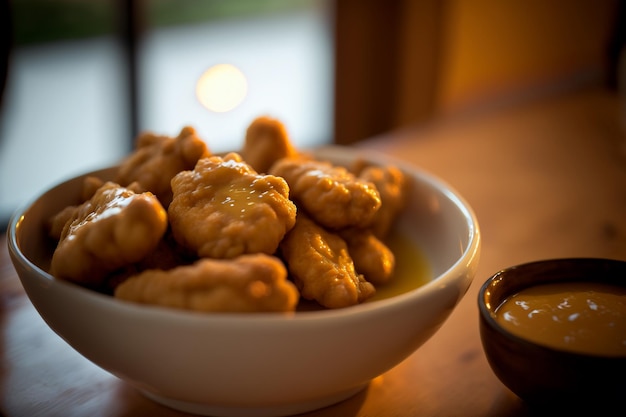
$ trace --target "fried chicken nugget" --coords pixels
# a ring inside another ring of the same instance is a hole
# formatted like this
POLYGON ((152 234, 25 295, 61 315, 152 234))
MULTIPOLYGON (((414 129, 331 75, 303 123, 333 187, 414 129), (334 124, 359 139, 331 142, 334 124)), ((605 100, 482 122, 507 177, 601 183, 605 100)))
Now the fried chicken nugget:
POLYGON ((79 205, 90 199, 101 186, 104 185, 105 181, 98 177, 92 176, 88 176, 84 178, 81 190, 80 203, 78 204, 66 207, 51 217, 48 221, 48 231, 50 237, 58 241, 61 237, 65 225, 70 218, 72 218, 79 205))
POLYGON ((191 265, 177 267, 168 271, 158 270, 149 270, 128 279, 117 287, 114 294, 117 298, 133 302, 206 312, 287 312, 294 311, 299 298, 299 294, 294 284, 287 279, 287 272, 283 263, 276 257, 263 254, 250 254, 227 260, 203 258, 191 265))
POLYGON ((97 190, 105 184, 104 180, 98 177, 94 176, 87 176, 83 181, 81 196, 82 202, 89 200, 96 192, 97 190))
POLYGON ((267 173, 271 166, 278 160, 282 158, 295 156, 299 153, 292 144, 285 127, 279 120, 264 116, 255 119, 249 126, 246 132, 244 145, 241 151, 242 158, 254 169, 260 173, 267 173))
POLYGON ((368 229, 361 229, 352 228, 340 230, 339 234, 346 242, 348 247, 348 251, 354 263, 356 272, 363 275, 367 281, 376 286, 387 283, 392 279, 395 268, 395 256, 391 250, 385 243, 375 236, 372 230, 368 229))
POLYGON ((155 196, 151 193, 137 194, 112 182, 108 182, 96 191, 92 198, 78 207, 65 225, 51 261, 51 274, 58 278, 70 280, 91 287, 99 287, 110 272, 140 260, 157 247, 167 228, 167 213, 155 196))
POLYGON ((104 293, 112 295, 116 287, 130 277, 150 269, 169 270, 182 265, 189 265, 198 259, 196 257, 185 252, 174 240, 170 233, 166 231, 165 235, 159 242, 156 248, 138 262, 130 264, 107 275, 102 285, 98 290, 104 293))
POLYGON ((136 141, 136 150, 120 163, 114 182, 127 186, 134 182, 138 182, 142 188, 155 194, 164 207, 167 208, 172 198, 172 193, 170 183, 171 179, 179 172, 192 169, 200 158, 209 156, 210 152, 205 142, 197 136, 195 130, 188 126, 182 129, 177 137, 160 136, 147 132, 139 135, 136 141))
POLYGON ((406 199, 407 180, 403 172, 398 168, 394 166, 379 166, 369 165, 362 168, 358 174, 358 177, 375 185, 380 194, 381 200, 381 207, 375 215, 370 225, 370 227, 378 238, 384 238, 388 235, 399 212, 403 209, 406 199))
POLYGON ((333 165, 327 162, 304 158, 283 158, 275 163, 270 170, 270 174, 282 177, 289 183, 291 197, 319 224, 328 228, 337 229, 354 226, 359 227, 367 226, 371 222, 381 205, 380 195, 374 184, 358 178, 343 167, 333 165))
POLYGON ((48 236, 58 241, 61 237, 64 229, 69 220, 73 218, 79 206, 68 206, 63 209, 59 212, 54 215, 47 221, 48 236))
POLYGON ((316 301, 323 306, 329 308, 342 308, 360 303, 375 294, 375 287, 365 280, 363 276, 355 272, 354 263, 348 252, 348 248, 345 241, 338 235, 326 230, 300 211, 297 216, 296 224, 281 242, 280 249, 292 278, 300 292, 302 298, 316 301))
POLYGON ((296 206, 289 198, 289 187, 282 178, 270 175, 260 175, 241 159, 238 153, 231 153, 223 157, 215 156, 199 160, 193 171, 182 171, 172 179, 173 199, 168 210, 171 228, 175 239, 180 245, 196 252, 200 257, 231 258, 248 253, 259 253, 273 254, 287 231, 294 226, 296 214, 296 206))

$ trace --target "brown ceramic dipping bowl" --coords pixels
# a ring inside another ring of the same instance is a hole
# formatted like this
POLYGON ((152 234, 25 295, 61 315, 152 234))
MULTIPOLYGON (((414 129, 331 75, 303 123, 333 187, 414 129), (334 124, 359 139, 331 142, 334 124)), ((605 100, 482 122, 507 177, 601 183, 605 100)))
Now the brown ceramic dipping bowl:
MULTIPOLYGON (((531 406, 572 409, 619 406, 623 411, 626 406, 626 355, 607 356, 596 354, 578 353, 542 345, 515 335, 503 328, 496 319, 496 309, 509 297, 526 288, 540 284, 563 282, 596 282, 626 287, 626 261, 592 258, 573 258, 537 261, 501 270, 487 280, 480 289, 478 299, 480 336, 488 362, 496 376, 514 393, 531 406)), ((624 332, 626 327, 620 324, 615 330, 624 332)))

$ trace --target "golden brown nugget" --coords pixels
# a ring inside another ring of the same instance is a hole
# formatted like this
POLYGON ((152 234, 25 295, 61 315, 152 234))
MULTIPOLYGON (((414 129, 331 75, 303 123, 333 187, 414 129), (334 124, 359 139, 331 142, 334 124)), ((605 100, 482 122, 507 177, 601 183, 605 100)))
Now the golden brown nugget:
MULTIPOLYGON (((74 215, 74 214, 79 207, 79 204, 66 207, 51 217, 47 222, 48 234, 49 236, 57 241, 60 239, 64 228, 66 224, 74 215)), ((93 197, 97 190, 105 184, 105 181, 97 177, 91 176, 87 176, 83 182, 83 185, 81 193, 81 204, 93 197)), ((140 194, 145 191, 139 188, 137 183, 133 183, 125 188, 138 194, 140 194)))
POLYGON ((159 242, 156 248, 139 261, 112 272, 107 276, 102 286, 96 290, 112 295, 115 288, 131 276, 136 275, 144 271, 152 269, 169 270, 182 265, 189 265, 198 259, 196 257, 184 251, 174 240, 170 233, 166 232, 164 236, 159 242))
POLYGON ((73 217, 75 211, 78 209, 79 205, 90 199, 101 186, 104 185, 105 181, 95 176, 88 176, 83 180, 79 204, 68 206, 63 209, 51 217, 47 222, 48 234, 50 237, 58 241, 68 220, 73 217))
POLYGON ((242 158, 254 169, 260 173, 267 173, 270 168, 276 161, 285 157, 297 156, 298 152, 292 144, 285 127, 279 120, 268 117, 258 117, 251 123, 246 132, 244 145, 241 152, 242 158))
POLYGON ((209 156, 210 152, 205 142, 197 136, 194 128, 186 126, 182 129, 177 137, 172 137, 156 135, 147 132, 139 135, 136 141, 136 149, 120 165, 114 181, 125 186, 137 181, 145 191, 150 191, 158 197, 165 209, 171 201, 172 195, 170 183, 172 178, 179 172, 192 169, 200 158, 209 156))
POLYGON ((167 213, 155 196, 150 193, 137 194, 112 182, 107 182, 97 191, 91 199, 80 205, 67 222, 52 257, 51 274, 58 278, 70 280, 87 286, 96 287, 101 285, 106 275, 115 270, 140 260, 157 247, 167 228, 167 213))
POLYGON ((223 157, 216 156, 200 159, 193 171, 184 171, 176 175, 172 180, 173 199, 168 210, 172 233, 179 244, 195 252, 201 257, 224 258, 233 258, 242 254, 259 253, 273 254, 287 231, 295 224, 296 206, 289 198, 289 187, 283 179, 275 176, 258 174, 234 152, 223 157))
POLYGON ((68 206, 63 209, 59 212, 54 215, 49 219, 47 223, 48 232, 48 236, 58 241, 60 239, 64 229, 69 220, 73 218, 79 206, 68 206))
POLYGON ((87 176, 83 181, 81 196, 81 202, 87 201, 95 194, 97 190, 105 184, 105 181, 98 177, 94 176, 87 176))
POLYGON ((149 270, 128 279, 118 286, 115 291, 115 297, 132 302, 205 312, 289 312, 294 311, 299 298, 299 294, 294 284, 287 279, 287 272, 283 263, 276 257, 263 254, 250 254, 227 260, 203 258, 190 265, 177 267, 168 271, 158 270, 149 270))
POLYGON ((353 261, 348 252, 348 248, 345 241, 336 234, 328 231, 318 225, 303 213, 299 211, 294 228, 290 231, 280 245, 281 252, 292 278, 300 292, 302 298, 316 301, 321 305, 328 308, 342 308, 360 303, 375 294, 375 289, 372 284, 366 281, 362 275, 356 273, 353 261))
POLYGON ((156 269, 167 270, 172 269, 178 266, 192 263, 198 258, 194 254, 187 251, 177 244, 170 231, 166 231, 156 248, 133 266, 138 273, 149 269, 156 269))
POLYGON ((375 185, 380 194, 381 202, 381 207, 375 215, 369 227, 373 230, 374 234, 379 238, 385 238, 389 233, 398 214, 405 207, 407 181, 403 172, 395 166, 376 166, 370 165, 362 169, 358 175, 358 177, 375 185))
POLYGON ((363 275, 367 281, 376 286, 389 282, 393 277, 395 266, 395 256, 385 243, 375 236, 372 230, 368 229, 357 229, 353 228, 340 231, 339 234, 346 242, 348 247, 348 251, 354 263, 356 272, 363 275))
POLYGON ((282 177, 289 183, 291 197, 317 222, 322 226, 333 229, 337 229, 354 226, 359 227, 367 226, 371 222, 381 205, 380 195, 374 184, 358 178, 343 167, 333 165, 327 162, 313 160, 302 158, 285 158, 276 162, 270 170, 270 174, 282 177))

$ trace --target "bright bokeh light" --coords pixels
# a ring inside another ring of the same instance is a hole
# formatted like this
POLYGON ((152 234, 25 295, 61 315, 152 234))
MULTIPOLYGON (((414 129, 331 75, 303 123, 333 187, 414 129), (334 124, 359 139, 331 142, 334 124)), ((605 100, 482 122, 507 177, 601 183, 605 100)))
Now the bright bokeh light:
POLYGON ((239 105, 246 98, 248 84, 245 76, 239 69, 232 65, 228 64, 220 64, 212 67, 205 71, 197 82, 196 91, 197 98, 205 107, 211 111, 220 113, 230 111, 239 105))

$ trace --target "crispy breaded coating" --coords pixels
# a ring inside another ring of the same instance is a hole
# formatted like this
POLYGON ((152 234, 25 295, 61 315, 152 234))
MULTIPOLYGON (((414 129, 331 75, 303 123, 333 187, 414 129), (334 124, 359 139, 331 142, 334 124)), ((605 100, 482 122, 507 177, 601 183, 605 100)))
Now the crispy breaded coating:
POLYGON ((294 284, 287 279, 287 272, 283 263, 276 257, 263 254, 250 254, 227 260, 203 258, 191 265, 178 267, 168 271, 158 270, 149 270, 128 279, 118 286, 115 291, 115 297, 129 301, 204 312, 287 312, 294 311, 300 296, 294 284))
POLYGON ((172 235, 171 231, 167 231, 159 242, 155 249, 133 266, 137 273, 150 269, 158 269, 167 270, 172 269, 178 266, 192 263, 198 258, 194 254, 187 251, 179 245, 177 243, 172 235))
POLYGON ((403 172, 395 166, 375 166, 371 165, 366 167, 359 172, 358 177, 375 185, 380 194, 381 200, 381 207, 375 215, 369 227, 373 230, 374 234, 379 238, 384 238, 388 235, 399 212, 403 209, 406 199, 407 180, 403 172))
POLYGON ((58 241, 61 237, 65 225, 69 219, 73 217, 75 211, 78 209, 79 205, 90 199, 95 193, 105 182, 98 177, 92 176, 88 176, 83 179, 80 197, 80 201, 75 205, 67 206, 47 220, 48 236, 58 241))
POLYGON ((255 119, 249 126, 246 132, 244 145, 241 151, 242 158, 254 169, 259 173, 267 173, 269 169, 276 161, 285 157, 292 157, 298 154, 297 150, 292 144, 286 129, 282 122, 272 118, 263 116, 255 119))
POLYGON ((392 251, 387 247, 385 243, 375 236, 372 230, 368 229, 361 229, 352 228, 340 230, 339 235, 345 240, 348 247, 348 251, 354 263, 356 272, 363 275, 367 281, 375 285, 380 285, 388 282, 392 279, 395 267, 395 257, 392 251))
POLYGON ((333 165, 327 162, 300 158, 285 158, 276 162, 270 170, 270 174, 282 177, 289 183, 291 197, 318 223, 328 228, 337 229, 354 226, 361 227, 367 226, 371 222, 381 205, 380 194, 373 184, 358 178, 343 167, 333 165))
POLYGON ((199 160, 193 171, 182 171, 172 179, 173 199, 168 210, 171 229, 176 240, 179 244, 194 251, 201 257, 224 258, 233 258, 242 254, 257 253, 273 254, 287 231, 294 226, 296 214, 296 206, 289 198, 289 187, 283 179, 272 175, 260 175, 244 162, 238 154, 232 153, 223 157, 215 156, 199 160))
POLYGON ((167 229, 167 213, 153 194, 149 193, 137 194, 112 182, 108 182, 96 191, 92 198, 81 205, 74 211, 73 215, 66 223, 52 257, 51 274, 58 278, 70 280, 88 286, 95 287, 100 286, 108 273, 129 264, 139 261, 156 247, 167 229))
MULTIPOLYGON (((48 236, 58 241, 61 237, 64 228, 68 220, 72 218, 79 205, 68 206, 52 216, 47 222, 48 236)), ((80 200, 81 204, 93 197, 97 190, 105 184, 105 181, 98 177, 92 176, 87 176, 83 181, 80 200)), ((136 193, 140 193, 144 190, 138 190, 137 183, 133 183, 126 188, 136 193)))
POLYGON ((67 206, 59 212, 54 215, 48 220, 47 224, 48 232, 48 236, 58 241, 61 237, 64 229, 69 220, 73 218, 79 206, 67 206))
POLYGON ((87 176, 83 181, 81 196, 81 202, 87 201, 95 194, 98 189, 104 185, 105 181, 98 177, 92 176, 87 176))
POLYGON ((356 273, 353 261, 349 254, 346 242, 338 235, 326 230, 300 211, 297 216, 296 225, 285 237, 280 246, 281 253, 293 280, 300 291, 301 297, 308 300, 315 300, 321 305, 328 308, 341 308, 361 303, 375 293, 375 289, 373 285, 365 280, 362 275, 356 273))
POLYGON ((130 264, 107 275, 102 286, 97 290, 112 295, 115 288, 131 276, 136 275, 144 271, 151 269, 169 270, 179 266, 190 264, 197 260, 197 257, 184 251, 174 240, 170 233, 166 231, 165 235, 159 242, 156 248, 136 263, 130 264))
POLYGON ((166 209, 171 201, 172 195, 170 181, 179 172, 192 169, 200 158, 209 156, 210 152, 205 142, 197 136, 195 130, 188 126, 182 129, 177 137, 161 136, 147 132, 138 136, 135 150, 120 165, 114 181, 124 186, 137 182, 146 191, 154 193, 166 209))

